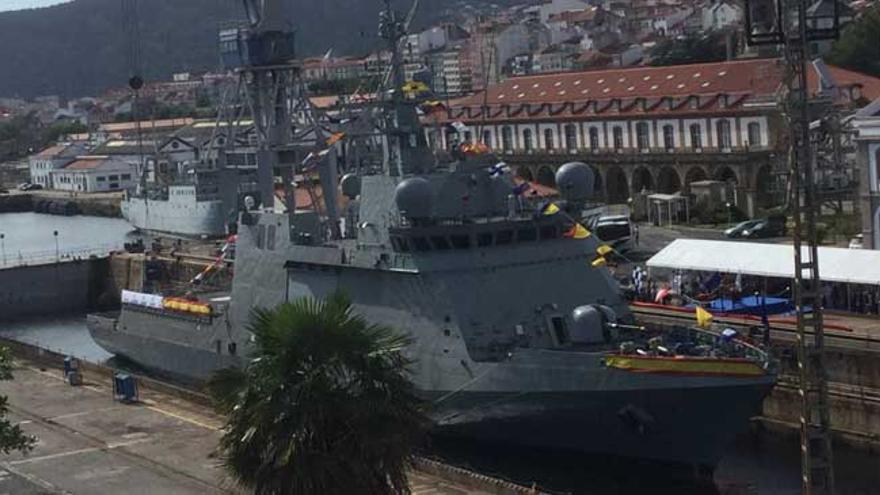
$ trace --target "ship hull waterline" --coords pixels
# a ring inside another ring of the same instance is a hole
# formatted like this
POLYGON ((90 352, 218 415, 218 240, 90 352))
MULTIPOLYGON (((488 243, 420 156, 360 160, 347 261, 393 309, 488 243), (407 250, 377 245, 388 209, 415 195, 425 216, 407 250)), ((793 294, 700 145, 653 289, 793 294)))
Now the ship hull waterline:
MULTIPOLYGON (((774 378, 769 375, 750 379, 738 378, 739 386, 726 380, 697 387, 677 387, 675 377, 639 377, 642 381, 654 378, 665 385, 626 390, 588 390, 478 391, 420 390, 422 397, 432 404, 431 415, 437 433, 524 447, 642 459, 712 470, 738 434, 747 429, 750 418, 759 415, 762 402, 773 386, 774 378)), ((90 315, 88 326, 94 340, 106 350, 168 378, 189 383, 205 380, 215 369, 242 364, 240 359, 208 350, 152 337, 146 338, 114 329, 115 319, 90 315)), ((608 374, 633 374, 625 371, 606 370, 608 374)))

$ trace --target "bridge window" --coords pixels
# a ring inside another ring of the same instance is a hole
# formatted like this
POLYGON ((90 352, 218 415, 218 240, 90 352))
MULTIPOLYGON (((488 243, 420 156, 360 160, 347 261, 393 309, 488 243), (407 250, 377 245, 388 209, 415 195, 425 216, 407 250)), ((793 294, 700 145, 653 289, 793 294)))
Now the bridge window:
POLYGON ((431 236, 431 242, 434 248, 438 250, 448 250, 451 248, 448 240, 443 236, 431 236))
POLYGON ((699 124, 691 124, 689 130, 690 128, 691 145, 693 149, 698 149, 703 147, 702 139, 702 135, 701 128, 699 124))
POLYGON ((753 122, 748 124, 747 130, 748 136, 748 144, 751 146, 761 146, 761 141, 760 126, 757 122, 753 122))
POLYGON ((636 126, 637 140, 638 148, 642 150, 649 149, 650 145, 649 132, 649 125, 644 122, 639 122, 636 126))
POLYGON ((560 316, 552 316, 550 319, 554 340, 558 346, 566 346, 569 342, 569 338, 564 318, 560 316))
POLYGON ((523 132, 523 147, 524 151, 532 151, 533 149, 532 137, 532 133, 530 129, 524 129, 523 132))
POLYGON ((666 150, 670 150, 674 149, 675 145, 674 140, 674 129, 672 125, 667 124, 663 126, 663 130, 664 146, 666 150))
POLYGON ((450 238, 452 245, 455 249, 466 249, 470 248, 470 237, 467 235, 452 235, 450 238))
POLYGON ((502 230, 497 233, 496 238, 496 245, 503 245, 510 244, 513 239, 513 230, 502 230))
POLYGON ((599 138, 598 129, 592 126, 589 130, 589 138, 590 148, 595 150, 599 148, 599 138))
POLYGON ((502 127, 502 149, 507 152, 513 148, 513 142, 512 129, 508 126, 502 127))
POLYGON ((730 125, 727 120, 720 120, 716 122, 716 126, 718 137, 718 144, 721 149, 731 149, 731 138, 730 125))
POLYGON ((493 234, 490 232, 477 233, 477 243, 478 247, 488 247, 492 245, 493 241, 493 234))
POLYGON ((549 151, 554 149, 554 137, 552 129, 544 129, 544 141, 545 149, 549 151))
POLYGON ((576 132, 576 128, 574 124, 568 124, 564 126, 565 138, 565 145, 568 150, 575 150, 577 147, 576 132))
POLYGON ((426 251, 430 251, 431 247, 428 241, 425 237, 412 237, 413 246, 414 250, 423 252, 426 251))
POLYGON ((527 228, 525 229, 521 229, 517 231, 517 242, 529 242, 537 240, 537 231, 533 228, 527 228))
POLYGON ((623 132, 622 127, 616 126, 613 129, 613 143, 614 149, 623 149, 623 132))

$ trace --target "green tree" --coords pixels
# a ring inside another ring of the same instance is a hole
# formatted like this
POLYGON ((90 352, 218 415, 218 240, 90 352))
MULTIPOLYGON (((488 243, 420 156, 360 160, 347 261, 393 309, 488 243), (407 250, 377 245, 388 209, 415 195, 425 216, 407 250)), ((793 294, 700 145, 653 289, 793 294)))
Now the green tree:
POLYGON ((722 32, 711 33, 677 38, 672 38, 659 42, 650 52, 650 64, 654 66, 661 66, 721 61, 725 60, 727 52, 726 43, 726 34, 722 32))
POLYGON ((260 494, 359 494, 376 495, 408 493, 407 472, 414 446, 421 441, 427 422, 407 375, 410 362, 400 352, 410 342, 387 327, 372 325, 353 313, 350 303, 343 295, 336 294, 323 301, 306 298, 283 304, 272 310, 256 309, 251 314, 250 329, 254 337, 251 359, 243 370, 233 368, 217 372, 208 385, 219 411, 228 417, 218 450, 227 470, 236 481, 260 494))
MULTIPOLYGON (((6 416, 8 413, 8 398, 5 396, 0 396, 0 452, 7 455, 14 451, 27 452, 31 450, 35 441, 34 437, 24 434, 19 425, 13 425, 6 416)), ((12 361, 8 349, 4 347, 0 347, 0 380, 10 380, 13 378, 12 373, 12 361)))
POLYGON ((44 129, 43 130, 42 140, 44 145, 57 141, 60 137, 72 134, 78 134, 85 133, 89 130, 87 126, 77 121, 61 121, 52 124, 44 129))
POLYGON ((879 77, 880 77, 880 4, 876 4, 870 8, 858 19, 844 29, 839 40, 834 43, 827 59, 829 63, 879 77))

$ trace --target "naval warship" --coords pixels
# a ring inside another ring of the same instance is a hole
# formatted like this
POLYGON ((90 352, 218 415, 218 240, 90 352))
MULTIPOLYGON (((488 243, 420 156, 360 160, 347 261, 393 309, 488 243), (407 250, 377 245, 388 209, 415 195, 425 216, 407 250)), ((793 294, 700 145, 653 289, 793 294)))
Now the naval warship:
MULTIPOLYGON (((88 315, 88 327, 96 342, 111 352, 172 376, 205 379, 217 368, 244 365, 251 337, 247 330, 248 311, 304 297, 322 298, 341 289, 350 297, 355 311, 372 323, 388 325, 411 336, 412 342, 405 352, 414 360, 410 378, 427 402, 438 431, 514 444, 714 467, 728 444, 748 423, 775 382, 774 365, 766 352, 741 340, 695 329, 662 330, 640 327, 634 321, 616 282, 602 262, 603 243, 578 220, 594 189, 591 169, 583 163, 567 163, 556 172, 561 198, 553 204, 526 196, 497 157, 480 146, 468 146, 448 154, 431 151, 413 101, 394 89, 379 106, 386 158, 379 168, 359 167, 338 179, 333 145, 320 169, 325 207, 276 213, 267 208, 244 209, 239 216, 231 293, 181 299, 169 294, 127 294, 119 313, 88 315), (338 190, 350 200, 339 212, 338 190)), ((388 9, 382 17, 394 62, 404 29, 388 9)), ((405 83, 395 62, 389 82, 396 89, 405 83)), ((260 156, 271 161, 276 155, 268 151, 260 156)), ((260 38, 250 32, 249 43, 260 38)))

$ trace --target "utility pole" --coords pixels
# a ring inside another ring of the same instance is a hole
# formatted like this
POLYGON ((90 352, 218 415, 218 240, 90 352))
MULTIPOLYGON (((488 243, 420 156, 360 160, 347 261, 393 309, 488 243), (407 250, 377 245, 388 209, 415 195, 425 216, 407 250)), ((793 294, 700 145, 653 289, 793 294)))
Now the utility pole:
POLYGON ((809 495, 825 495, 834 493, 833 463, 827 382, 828 377, 825 365, 822 299, 816 221, 821 205, 816 192, 814 163, 815 157, 810 125, 813 120, 825 117, 822 107, 834 101, 815 102, 811 100, 808 74, 810 41, 838 38, 839 22, 837 0, 833 0, 833 13, 829 16, 809 13, 807 0, 746 0, 746 34, 751 45, 777 45, 783 48, 787 64, 785 112, 790 132, 790 205, 793 218, 794 277, 793 294, 797 317, 797 346, 800 411, 801 463, 802 467, 802 493, 809 495))

